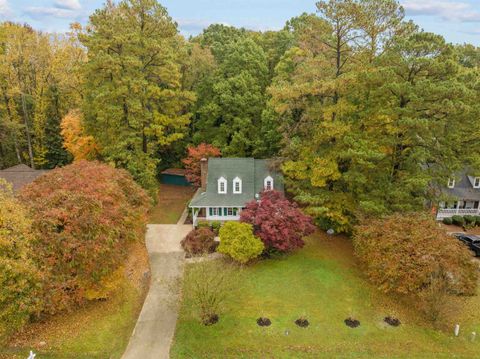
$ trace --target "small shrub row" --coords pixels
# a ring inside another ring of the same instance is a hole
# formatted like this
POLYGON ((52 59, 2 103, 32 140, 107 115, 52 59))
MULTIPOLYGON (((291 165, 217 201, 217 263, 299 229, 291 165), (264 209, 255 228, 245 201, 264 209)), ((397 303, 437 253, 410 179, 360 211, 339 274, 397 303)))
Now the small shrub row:
POLYGON ((203 221, 199 221, 197 225, 197 229, 204 228, 210 229, 215 235, 218 235, 222 224, 220 221, 214 221, 208 222, 210 221, 201 220, 203 221))
POLYGON ((468 215, 463 216, 457 215, 453 215, 455 216, 445 218, 441 221, 445 224, 448 225, 455 225, 463 227, 464 226, 473 227, 480 226, 480 216, 476 216, 468 215))

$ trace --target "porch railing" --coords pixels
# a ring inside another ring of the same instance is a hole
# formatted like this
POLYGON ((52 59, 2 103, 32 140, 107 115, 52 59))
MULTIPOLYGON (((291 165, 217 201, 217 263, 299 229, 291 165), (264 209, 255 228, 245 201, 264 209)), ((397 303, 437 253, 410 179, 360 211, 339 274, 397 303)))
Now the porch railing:
POLYGON ((461 215, 459 216, 470 215, 480 215, 480 209, 439 209, 437 213, 437 219, 440 220, 444 218, 451 217, 455 215, 461 215))

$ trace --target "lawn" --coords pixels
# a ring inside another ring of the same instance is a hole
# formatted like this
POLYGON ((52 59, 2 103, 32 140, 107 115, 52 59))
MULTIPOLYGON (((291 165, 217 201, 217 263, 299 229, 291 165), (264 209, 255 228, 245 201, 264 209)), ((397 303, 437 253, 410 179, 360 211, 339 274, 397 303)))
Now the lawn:
POLYGON ((159 190, 158 201, 155 207, 149 212, 149 223, 154 224, 173 224, 177 222, 186 206, 194 194, 196 189, 193 187, 169 185, 161 184, 159 190))
POLYGON ((7 347, 0 349, 0 358, 27 358, 30 349, 34 351, 38 358, 47 359, 67 358, 86 359, 121 358, 134 328, 139 313, 141 309, 148 284, 144 274, 148 269, 148 261, 145 246, 141 243, 133 244, 129 251, 130 254, 125 266, 121 270, 122 275, 117 289, 107 301, 101 301, 92 302, 73 312, 55 316, 44 322, 30 324, 24 331, 13 338, 7 347))
MULTIPOLYGON (((187 300, 182 303, 172 351, 172 358, 419 358, 468 358, 479 357, 480 342, 470 342, 469 336, 472 331, 480 332, 480 317, 477 313, 480 301, 478 296, 468 300, 474 309, 465 314, 465 320, 460 320, 462 334, 456 339, 452 334, 431 329, 419 319, 414 310, 380 293, 366 282, 359 271, 353 256, 350 241, 342 237, 328 237, 322 233, 317 233, 308 240, 305 248, 288 257, 261 261, 241 271, 237 291, 230 296, 221 314, 219 323, 208 327, 201 325, 196 319, 187 300), (383 321, 384 316, 395 314, 403 323, 398 327, 389 327, 383 321), (360 327, 353 329, 346 327, 343 320, 351 316, 361 321, 360 327), (269 328, 258 327, 255 320, 262 316, 270 317, 272 324, 269 328), (307 329, 297 327, 293 321, 303 315, 311 322, 307 329)), ((196 264, 189 264, 186 270, 192 270, 196 264)))

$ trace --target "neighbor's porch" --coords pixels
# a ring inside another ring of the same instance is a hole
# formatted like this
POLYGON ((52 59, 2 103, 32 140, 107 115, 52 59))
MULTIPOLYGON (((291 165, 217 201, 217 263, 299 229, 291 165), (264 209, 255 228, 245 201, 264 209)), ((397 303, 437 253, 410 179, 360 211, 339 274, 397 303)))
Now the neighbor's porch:
POLYGON ((444 218, 451 217, 455 215, 461 215, 459 216, 470 215, 480 215, 480 208, 479 201, 469 200, 459 200, 461 201, 447 202, 440 202, 438 211, 437 212, 437 220, 441 220, 444 218))
POLYGON ((243 208, 233 207, 191 207, 192 215, 193 226, 196 227, 199 221, 236 221, 240 220, 240 214, 243 208))

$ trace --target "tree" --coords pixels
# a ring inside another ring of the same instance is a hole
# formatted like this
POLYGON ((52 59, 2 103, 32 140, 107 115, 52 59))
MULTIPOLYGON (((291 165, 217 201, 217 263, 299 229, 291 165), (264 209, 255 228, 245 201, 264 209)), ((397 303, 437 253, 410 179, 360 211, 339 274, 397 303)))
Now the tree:
POLYGON ((410 297, 424 305, 422 309, 428 314, 434 313, 433 318, 438 318, 438 305, 432 306, 432 296, 459 295, 474 295, 476 291, 478 272, 475 265, 472 261, 472 255, 464 245, 445 233, 429 215, 421 213, 403 213, 377 219, 369 219, 355 229, 354 242, 355 254, 362 264, 369 279, 383 292, 410 297))
POLYGON ((376 0, 319 1, 319 18, 308 17, 296 22, 298 45, 286 52, 276 69, 276 76, 269 90, 272 96, 270 104, 280 118, 284 147, 282 155, 286 158, 283 168, 288 186, 297 200, 322 228, 348 232, 362 217, 383 215, 399 211, 422 211, 426 203, 433 203, 439 200, 438 192, 430 186, 440 183, 463 167, 470 166, 474 172, 480 168, 476 150, 470 151, 479 123, 474 120, 479 112, 473 70, 460 67, 454 49, 440 36, 423 32, 411 23, 403 22, 403 13, 396 1, 382 2, 381 7, 376 0))
POLYGON ((69 111, 65 117, 61 120, 61 134, 63 138, 63 145, 72 155, 76 161, 81 160, 93 160, 97 158, 99 150, 97 145, 93 136, 85 134, 85 131, 83 125, 83 117, 79 109, 69 111))
POLYGON ((315 228, 310 217, 303 214, 296 204, 291 202, 283 196, 283 194, 277 191, 266 191, 261 194, 260 201, 254 200, 248 203, 242 211, 240 220, 253 226, 255 236, 258 236, 263 242, 267 250, 275 250, 285 252, 294 250, 303 247, 304 243, 302 238, 313 233, 315 228))
POLYGON ((30 212, 33 221, 32 225, 34 236, 30 243, 35 250, 32 254, 33 260, 42 273, 45 303, 44 311, 51 314, 70 309, 83 302, 87 291, 99 289, 103 279, 117 269, 125 255, 129 242, 142 239, 146 221, 146 213, 150 205, 150 200, 146 194, 132 179, 126 171, 115 169, 110 166, 96 162, 78 161, 73 164, 50 171, 22 190, 20 199, 30 212))
POLYGON ((89 25, 78 35, 88 54, 88 61, 84 68, 85 78, 83 112, 86 133, 94 136, 103 158, 119 167, 127 169, 138 182, 154 196, 157 188, 156 178, 157 166, 161 160, 155 156, 158 150, 168 146, 182 138, 187 131, 190 117, 187 108, 195 98, 193 94, 181 88, 181 65, 179 59, 184 55, 183 43, 178 35, 176 26, 165 9, 155 0, 124 0, 116 4, 109 2, 90 17, 89 25))
POLYGON ((219 232, 220 244, 217 249, 218 252, 223 253, 240 263, 245 264, 260 255, 264 249, 262 241, 253 234, 253 226, 247 223, 231 222, 227 222, 221 227, 219 232))
POLYGON ((191 304, 189 308, 193 309, 199 317, 200 321, 205 325, 211 325, 216 323, 219 318, 218 316, 222 310, 223 305, 228 298, 234 296, 237 280, 237 273, 230 265, 217 261, 203 261, 190 266, 186 270, 185 277, 182 288, 184 300, 191 304))
POLYGON ((211 144, 202 143, 195 147, 191 146, 187 146, 188 156, 182 160, 186 170, 186 179, 191 183, 196 186, 201 186, 201 168, 200 163, 203 158, 207 159, 211 157, 220 157, 221 153, 219 149, 211 144))
POLYGON ((33 251, 31 244, 33 237, 31 229, 31 222, 25 209, 14 197, 6 182, 0 180, 0 343, 7 339, 11 334, 20 329, 29 321, 31 317, 39 313, 42 308, 41 278, 39 272, 32 262, 33 251))

